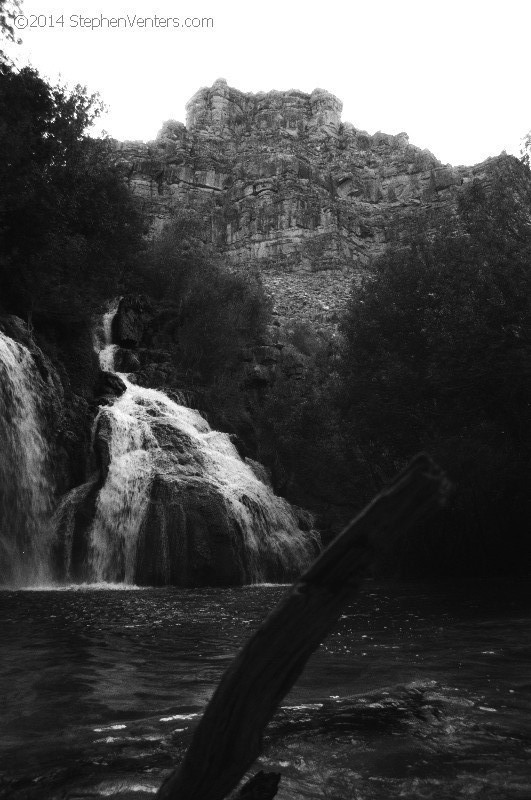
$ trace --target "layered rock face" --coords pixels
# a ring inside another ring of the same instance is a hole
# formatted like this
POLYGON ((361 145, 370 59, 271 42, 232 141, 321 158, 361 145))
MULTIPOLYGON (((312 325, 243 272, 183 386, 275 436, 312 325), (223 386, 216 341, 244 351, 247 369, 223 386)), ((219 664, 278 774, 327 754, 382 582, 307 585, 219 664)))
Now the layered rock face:
POLYGON ((237 267, 259 266, 280 314, 330 323, 349 292, 350 278, 361 275, 370 257, 382 252, 393 233, 411 214, 453 203, 458 186, 482 169, 444 166, 429 152, 410 145, 407 135, 368 134, 341 120, 342 103, 327 91, 316 89, 310 94, 294 91, 247 94, 230 87, 220 79, 209 88, 200 89, 187 104, 187 123, 166 122, 155 141, 150 143, 117 143, 119 161, 132 189, 152 221, 154 235, 183 208, 195 209, 203 219, 206 238, 237 267))

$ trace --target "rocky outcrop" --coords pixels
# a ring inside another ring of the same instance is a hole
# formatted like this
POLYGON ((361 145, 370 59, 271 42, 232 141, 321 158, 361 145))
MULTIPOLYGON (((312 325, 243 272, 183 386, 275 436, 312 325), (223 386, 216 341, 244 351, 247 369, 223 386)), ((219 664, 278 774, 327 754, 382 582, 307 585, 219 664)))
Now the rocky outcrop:
POLYGON ((107 405, 111 403, 125 392, 126 388, 125 384, 121 378, 113 372, 105 371, 101 371, 96 390, 96 400, 99 405, 107 405))
POLYGON ((143 337, 145 328, 150 318, 151 304, 148 299, 140 295, 128 295, 120 300, 117 312, 112 323, 112 331, 113 341, 123 348, 133 348, 138 347, 143 337))
POLYGON ((373 135, 341 121, 342 102, 328 92, 316 88, 311 94, 295 91, 246 94, 228 86, 222 79, 209 88, 200 89, 188 103, 186 125, 172 121, 164 124, 156 140, 147 144, 132 142, 117 143, 117 157, 131 188, 150 218, 154 235, 183 208, 196 210, 203 220, 205 236, 237 268, 259 267, 281 315, 309 319, 325 326, 334 324, 334 317, 346 299, 351 278, 361 275, 370 258, 381 253, 395 230, 400 229, 409 216, 453 204, 458 186, 483 170, 482 165, 473 168, 453 167, 441 164, 430 152, 411 145, 406 134, 390 135, 379 132, 373 135))
POLYGON ((114 366, 118 372, 129 373, 137 371, 140 367, 140 360, 137 354, 130 349, 117 348, 115 354, 115 361, 114 366))

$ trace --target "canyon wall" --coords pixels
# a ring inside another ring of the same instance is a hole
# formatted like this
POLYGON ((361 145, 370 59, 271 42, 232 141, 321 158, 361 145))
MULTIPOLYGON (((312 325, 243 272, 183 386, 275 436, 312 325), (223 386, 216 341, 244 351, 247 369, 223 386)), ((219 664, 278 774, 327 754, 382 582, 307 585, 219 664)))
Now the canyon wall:
POLYGON ((236 90, 220 78, 209 88, 201 88, 188 103, 186 125, 173 121, 165 122, 155 141, 149 143, 129 142, 116 143, 118 161, 130 186, 151 221, 153 236, 183 208, 196 210, 202 219, 206 238, 238 269, 259 268, 276 305, 278 315, 307 319, 326 325, 333 324, 348 294, 352 278, 361 276, 370 258, 382 252, 394 231, 399 230, 410 216, 453 204, 459 185, 482 172, 482 164, 472 168, 444 166, 429 151, 410 145, 407 134, 367 133, 341 121, 342 103, 330 93, 316 88, 310 95, 297 90, 249 94, 236 90))

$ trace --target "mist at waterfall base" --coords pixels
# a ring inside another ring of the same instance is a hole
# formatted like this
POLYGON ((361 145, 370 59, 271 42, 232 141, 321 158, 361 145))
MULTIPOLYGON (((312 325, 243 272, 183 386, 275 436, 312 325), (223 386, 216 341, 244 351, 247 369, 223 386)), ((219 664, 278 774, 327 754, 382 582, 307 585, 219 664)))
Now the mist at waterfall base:
MULTIPOLYGON (((408 798, 526 800, 531 796, 531 631, 528 587, 523 583, 477 583, 452 587, 376 586, 369 582, 362 597, 344 612, 334 632, 320 647, 267 730, 262 758, 253 768, 282 772, 279 800, 408 798)), ((239 648, 286 589, 278 586, 250 586, 224 589, 65 589, 61 591, 5 591, 0 593, 2 724, 0 743, 0 797, 11 800, 61 800, 85 797, 139 800, 152 796, 169 769, 180 761, 194 727, 223 672, 239 648)))

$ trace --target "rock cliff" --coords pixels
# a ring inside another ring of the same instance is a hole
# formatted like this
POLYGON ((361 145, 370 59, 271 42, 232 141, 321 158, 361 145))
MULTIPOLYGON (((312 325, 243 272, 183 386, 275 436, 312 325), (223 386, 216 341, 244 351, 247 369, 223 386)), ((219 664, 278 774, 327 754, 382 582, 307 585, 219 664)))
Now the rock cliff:
POLYGON ((205 237, 237 268, 259 267, 281 316, 305 318, 324 325, 333 324, 338 309, 347 297, 351 278, 361 275, 370 257, 381 253, 393 232, 410 216, 453 203, 458 186, 483 170, 481 165, 472 168, 444 166, 429 151, 410 145, 407 134, 389 135, 379 132, 373 135, 341 121, 342 102, 328 92, 317 88, 310 95, 297 90, 247 94, 230 87, 220 78, 209 88, 201 88, 188 103, 186 125, 173 121, 165 122, 155 141, 148 143, 130 142, 116 143, 118 159, 131 188, 151 220, 154 235, 183 208, 196 210, 204 222, 205 237))

